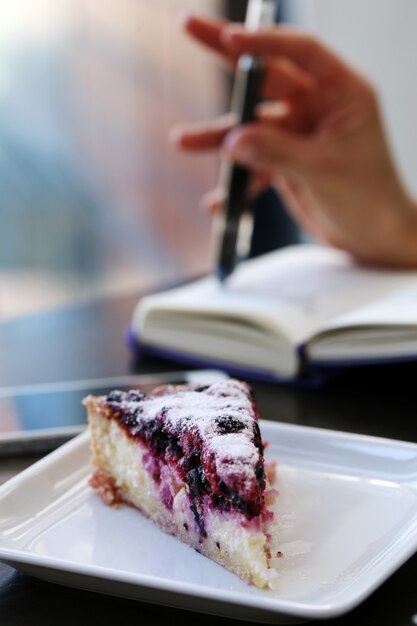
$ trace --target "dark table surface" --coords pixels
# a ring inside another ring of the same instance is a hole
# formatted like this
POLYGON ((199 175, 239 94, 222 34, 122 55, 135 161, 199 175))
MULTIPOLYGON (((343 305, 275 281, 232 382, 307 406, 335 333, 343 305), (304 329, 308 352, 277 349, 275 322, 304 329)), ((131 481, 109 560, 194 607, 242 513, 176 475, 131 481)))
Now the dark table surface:
MULTIPOLYGON (((118 376, 125 374, 163 372, 185 369, 181 366, 153 359, 141 360, 133 358, 125 344, 125 332, 138 296, 134 294, 88 302, 67 308, 0 323, 0 387, 118 376)), ((318 391, 299 390, 251 381, 263 418, 298 424, 372 435, 417 442, 417 405, 414 394, 417 384, 417 365, 409 364, 392 367, 368 368, 349 374, 318 391)), ((233 623, 229 620, 67 588, 36 580, 0 563, 0 624, 7 626, 39 626, 77 624, 151 623, 160 622, 190 624, 233 623)), ((417 556, 414 556, 357 608, 340 618, 316 623, 337 624, 357 624, 361 618, 366 625, 409 626, 417 623, 417 556)), ((0 461, 0 481, 35 461, 35 456, 0 461)))

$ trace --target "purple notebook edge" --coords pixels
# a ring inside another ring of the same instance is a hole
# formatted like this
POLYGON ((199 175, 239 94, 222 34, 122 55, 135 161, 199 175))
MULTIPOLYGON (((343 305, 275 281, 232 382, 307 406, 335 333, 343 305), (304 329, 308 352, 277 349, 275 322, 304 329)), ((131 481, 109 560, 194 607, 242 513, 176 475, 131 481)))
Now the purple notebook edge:
POLYGON ((231 376, 246 378, 261 382, 277 384, 304 389, 320 389, 350 370, 375 366, 417 362, 417 355, 404 355, 396 357, 376 357, 358 360, 352 359, 343 360, 317 359, 313 362, 308 362, 305 352, 305 346, 299 345, 297 349, 303 367, 302 372, 298 377, 290 378, 279 377, 267 372, 260 372, 231 363, 217 361, 213 359, 199 358, 172 350, 142 343, 132 329, 128 327, 125 334, 126 343, 134 354, 159 358, 192 367, 221 369, 231 376))

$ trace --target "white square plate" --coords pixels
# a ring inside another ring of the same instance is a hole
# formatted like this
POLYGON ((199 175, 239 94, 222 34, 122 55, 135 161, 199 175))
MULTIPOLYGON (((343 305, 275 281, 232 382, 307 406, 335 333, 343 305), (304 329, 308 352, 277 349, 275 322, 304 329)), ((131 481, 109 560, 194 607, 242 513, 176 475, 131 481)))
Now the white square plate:
POLYGON ((277 547, 285 556, 275 560, 280 576, 278 592, 264 591, 247 585, 231 573, 161 531, 138 512, 126 506, 114 509, 103 504, 86 483, 90 474, 88 433, 84 433, 18 475, 0 488, 0 560, 39 578, 70 586, 208 613, 256 621, 279 623, 334 617, 347 612, 359 604, 417 550, 417 444, 263 421, 261 425, 263 437, 268 440, 267 457, 278 462, 277 476, 279 529, 277 547))

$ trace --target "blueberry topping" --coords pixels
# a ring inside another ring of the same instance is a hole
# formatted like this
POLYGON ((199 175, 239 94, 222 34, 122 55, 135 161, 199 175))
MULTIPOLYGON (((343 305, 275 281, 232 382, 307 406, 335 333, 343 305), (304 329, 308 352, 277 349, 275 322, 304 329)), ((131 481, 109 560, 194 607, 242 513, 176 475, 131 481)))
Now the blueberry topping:
POLYGON ((207 391, 205 390, 209 389, 209 385, 199 385, 194 388, 194 392, 195 391, 200 393, 201 392, 207 391))
POLYGON ((204 522, 199 512, 196 503, 191 503, 190 508, 193 513, 194 517, 202 538, 208 537, 207 536, 207 534, 205 530, 204 523, 204 522))
POLYGON ((139 390, 129 390, 126 395, 126 399, 130 402, 139 402, 145 399, 145 393, 139 390))
POLYGON ((254 502, 247 501, 242 498, 237 492, 231 493, 231 501, 232 505, 238 512, 242 513, 248 517, 250 517, 258 514, 259 512, 256 507, 254 502))
POLYGON ((121 403, 124 395, 122 391, 114 390, 109 393, 106 397, 106 401, 109 403, 121 403))
POLYGON ((165 431, 161 420, 158 419, 154 421, 153 420, 154 426, 149 428, 148 441, 155 452, 161 455, 164 453, 173 456, 181 455, 182 451, 178 438, 175 434, 165 431))
POLYGON ((254 445, 258 448, 262 455, 264 448, 260 432, 259 426, 257 422, 254 422, 253 427, 253 431, 254 435, 253 436, 253 441, 254 445))
POLYGON ((190 495, 193 500, 201 497, 207 492, 208 482, 206 479, 203 468, 200 464, 197 468, 192 469, 187 472, 187 481, 190 491, 190 495))
POLYGON ((213 494, 212 498, 213 506, 221 510, 226 510, 227 508, 225 496, 216 494, 213 494))
POLYGON ((219 480, 218 485, 219 489, 221 490, 223 494, 227 494, 228 492, 228 488, 226 484, 223 480, 219 480))
POLYGON ((265 475, 264 470, 262 463, 259 462, 256 466, 255 469, 255 474, 258 485, 262 486, 264 482, 265 475))
POLYGON ((175 434, 171 433, 167 433, 166 438, 167 436, 167 450, 169 453, 170 451, 173 456, 181 456, 182 454, 182 450, 181 446, 179 442, 179 437, 175 434))
POLYGON ((259 515, 261 508, 261 503, 259 499, 250 497, 247 499, 243 498, 237 491, 229 488, 227 486, 223 481, 219 481, 219 486, 224 495, 213 494, 211 500, 214 507, 223 511, 227 511, 233 508, 244 515, 249 518, 259 515))
POLYGON ((216 419, 217 431, 220 434, 228 434, 241 432, 245 427, 244 422, 233 417, 228 415, 224 415, 226 416, 221 416, 216 419))
POLYGON ((119 423, 129 429, 132 428, 137 427, 138 423, 138 418, 140 414, 139 409, 134 411, 122 411, 118 419, 119 423))

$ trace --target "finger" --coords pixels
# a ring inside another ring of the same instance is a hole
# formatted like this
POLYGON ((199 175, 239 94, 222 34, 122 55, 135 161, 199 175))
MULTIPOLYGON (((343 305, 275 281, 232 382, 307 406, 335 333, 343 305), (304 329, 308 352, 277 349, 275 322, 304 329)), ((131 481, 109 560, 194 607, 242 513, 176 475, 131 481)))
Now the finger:
POLYGON ((169 138, 172 143, 178 148, 191 151, 196 150, 207 150, 217 148, 222 142, 225 136, 236 123, 236 116, 232 113, 218 117, 211 121, 201 122, 180 126, 176 126, 171 130, 169 138))
POLYGON ((307 140, 300 136, 279 128, 273 128, 254 124, 233 129, 227 134, 223 143, 223 153, 236 162, 251 169, 273 175, 281 173, 289 173, 298 175, 307 173, 314 162, 314 147, 311 139, 307 140))
POLYGON ((305 105, 305 99, 313 94, 317 91, 318 82, 310 73, 306 72, 291 61, 285 58, 276 57, 278 58, 269 58, 266 62, 265 73, 262 90, 264 97, 271 99, 283 99, 291 101, 295 99, 305 105))
POLYGON ((323 44, 310 35, 288 27, 277 27, 254 32, 246 30, 239 25, 231 24, 221 30, 220 35, 224 47, 229 49, 230 54, 238 55, 245 53, 273 56, 285 56, 307 71, 312 73, 318 79, 326 78, 330 76, 336 77, 337 75, 344 76, 350 72, 342 60, 323 44))
MULTIPOLYGON (((232 112, 212 120, 188 124, 174 126, 169 133, 169 140, 178 149, 190 151, 213 150, 220 147, 226 135, 236 126, 236 115, 232 112)), ((256 116, 260 123, 269 126, 278 127, 295 132, 305 132, 310 130, 310 118, 301 110, 290 108, 283 102, 267 101, 259 104, 256 109, 256 116)))
POLYGON ((305 197, 306 193, 301 185, 288 177, 281 176, 273 179, 283 199, 287 209, 297 223, 306 231, 318 239, 323 239, 322 234, 312 213, 311 208, 311 201, 305 197))
MULTIPOLYGON (((218 213, 222 208, 226 199, 226 190, 220 187, 217 187, 204 195, 201 201, 201 205, 204 211, 213 215, 218 213)), ((251 177, 250 185, 248 191, 248 195, 250 199, 254 198, 264 190, 270 183, 270 177, 263 174, 258 174, 251 177)))
POLYGON ((300 68, 290 60, 280 57, 267 59, 263 91, 264 97, 270 100, 278 100, 279 105, 287 104, 285 115, 281 115, 280 125, 297 132, 309 132, 313 129, 315 119, 320 105, 320 92, 317 79, 300 68))
POLYGON ((256 106, 256 118, 260 121, 275 123, 280 121, 288 115, 290 110, 288 104, 282 101, 271 101, 267 100, 260 103, 256 106))
POLYGON ((311 132, 313 126, 312 117, 308 110, 295 106, 291 107, 286 102, 280 101, 266 101, 259 104, 256 109, 256 118, 261 124, 284 129, 297 133, 307 134, 311 132))
MULTIPOLYGON (((172 128, 169 134, 169 142, 178 149, 193 152, 216 150, 221 146, 226 136, 235 126, 236 119, 233 113, 210 120, 193 124, 178 125, 172 128)), ((262 125, 276 128, 280 128, 297 133, 304 133, 309 131, 311 126, 310 119, 304 115, 302 111, 290 110, 284 103, 266 102, 257 106, 257 118, 262 125)))
POLYGON ((225 199, 225 190, 220 188, 216 188, 206 193, 202 198, 200 204, 203 211, 208 213, 211 215, 215 215, 220 211, 225 199))
POLYGON ((221 55, 228 64, 234 65, 237 58, 236 54, 227 46, 223 40, 222 34, 223 29, 231 23, 224 20, 213 20, 192 15, 186 14, 182 18, 182 23, 183 27, 187 33, 201 44, 207 47, 214 52, 221 55))
POLYGON ((270 185, 271 178, 270 175, 262 173, 254 173, 251 178, 251 181, 249 189, 249 197, 252 199, 259 195, 263 191, 270 185))
MULTIPOLYGON (((312 75, 303 70, 287 58, 281 57, 267 59, 263 89, 263 95, 268 98, 291 98, 304 95, 314 90, 318 84, 312 75)), ((187 32, 216 52, 228 57, 229 62, 236 61, 237 55, 233 55, 233 60, 229 51, 222 41, 223 30, 228 28, 230 23, 225 21, 212 21, 192 16, 186 16, 183 21, 187 32)))
POLYGON ((344 248, 343 244, 338 238, 329 233, 328 229, 323 226, 320 219, 319 214, 314 208, 315 202, 308 188, 290 178, 281 177, 279 181, 274 181, 278 188, 284 200, 286 207, 295 220, 303 229, 317 240, 333 247, 344 248))

